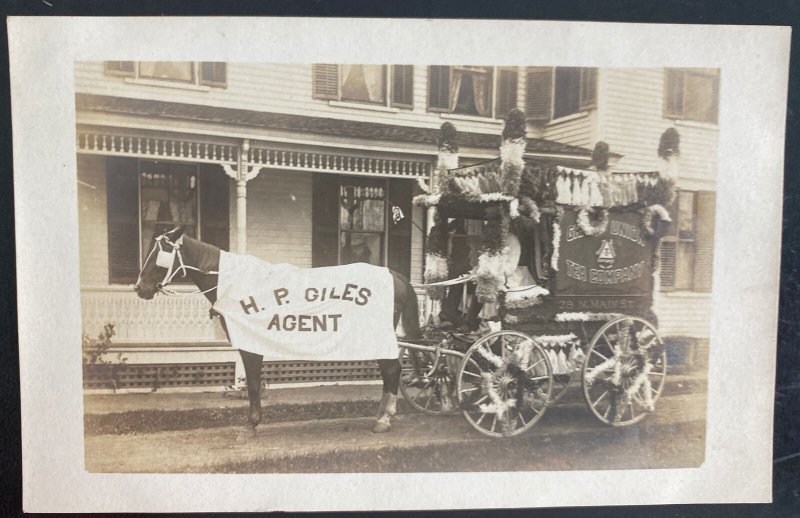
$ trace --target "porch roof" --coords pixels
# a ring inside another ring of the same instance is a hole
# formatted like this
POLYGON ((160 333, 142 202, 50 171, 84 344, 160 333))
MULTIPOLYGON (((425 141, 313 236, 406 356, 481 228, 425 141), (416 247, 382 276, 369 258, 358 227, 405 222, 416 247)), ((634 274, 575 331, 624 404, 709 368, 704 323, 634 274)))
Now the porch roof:
MULTIPOLYGON (((241 125, 282 131, 297 132, 326 136, 346 137, 358 139, 402 142, 429 145, 432 151, 436 149, 439 130, 435 128, 428 128, 279 113, 258 111, 235 108, 149 100, 92 94, 76 93, 76 109, 79 110, 157 118, 241 125)), ((526 152, 537 154, 570 155, 578 158, 589 158, 593 152, 588 149, 544 139, 528 138, 526 152)), ((468 132, 459 132, 459 143, 462 147, 498 150, 501 137, 497 135, 468 132)))

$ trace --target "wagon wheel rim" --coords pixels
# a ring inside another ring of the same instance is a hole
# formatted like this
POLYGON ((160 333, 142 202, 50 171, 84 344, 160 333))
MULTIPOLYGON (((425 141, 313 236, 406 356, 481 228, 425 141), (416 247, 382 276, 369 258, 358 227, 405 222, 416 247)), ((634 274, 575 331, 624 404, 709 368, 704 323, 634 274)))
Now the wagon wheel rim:
POLYGON ((486 336, 475 342, 466 353, 457 377, 458 396, 463 415, 471 426, 483 434, 494 437, 508 437, 518 435, 529 429, 543 416, 552 393, 553 385, 552 368, 544 350, 534 338, 516 331, 499 331, 486 336))
POLYGON ((637 423, 655 410, 655 405, 663 390, 667 372, 666 351, 663 342, 652 324, 639 317, 621 317, 605 324, 595 334, 587 351, 582 370, 582 382, 584 397, 592 413, 603 423, 618 427, 627 426, 637 423))
POLYGON ((399 388, 401 393, 410 406, 417 411, 431 415, 442 415, 455 413, 459 410, 456 387, 455 373, 446 356, 441 355, 433 370, 435 354, 427 351, 413 350, 402 346, 400 357, 402 367, 399 388), (419 365, 417 371, 412 363, 410 354, 416 355, 419 365), (412 385, 416 378, 416 385, 412 385))

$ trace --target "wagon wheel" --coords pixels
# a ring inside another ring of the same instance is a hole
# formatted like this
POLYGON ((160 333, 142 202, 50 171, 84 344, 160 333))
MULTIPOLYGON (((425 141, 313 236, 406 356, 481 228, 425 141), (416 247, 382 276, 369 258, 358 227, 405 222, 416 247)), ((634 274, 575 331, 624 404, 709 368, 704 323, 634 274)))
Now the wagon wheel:
POLYGON ((490 334, 476 341, 466 353, 458 373, 457 382, 459 400, 465 419, 478 431, 489 436, 504 437, 517 435, 532 427, 544 415, 553 387, 552 367, 541 345, 533 338, 520 332, 503 330, 490 334))
POLYGON ((420 412, 432 415, 452 414, 458 410, 455 375, 460 362, 457 357, 448 355, 440 355, 437 361, 435 353, 404 347, 400 347, 400 356, 402 369, 399 387, 402 394, 411 407, 420 412))
POLYGON ((599 329, 592 339, 583 365, 582 380, 584 396, 592 412, 604 423, 614 426, 626 426, 638 422, 655 409, 655 403, 663 390, 667 369, 666 349, 652 324, 641 318, 624 316, 610 321, 599 329))

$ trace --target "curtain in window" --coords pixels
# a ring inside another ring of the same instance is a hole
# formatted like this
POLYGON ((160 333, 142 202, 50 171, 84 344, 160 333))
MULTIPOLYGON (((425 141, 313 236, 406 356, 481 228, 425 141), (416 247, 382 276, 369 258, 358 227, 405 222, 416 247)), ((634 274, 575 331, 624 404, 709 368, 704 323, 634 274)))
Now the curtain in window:
POLYGON ((366 102, 384 102, 384 91, 385 93, 384 81, 385 77, 383 65, 342 65, 343 74, 342 99, 366 102))
POLYGON ((458 104, 459 98, 459 92, 461 88, 461 84, 463 76, 463 71, 458 70, 454 70, 451 77, 450 90, 450 111, 455 113, 458 104))
POLYGON ((489 101, 489 81, 490 79, 489 74, 472 74, 473 96, 476 110, 480 116, 489 116, 491 109, 489 101))
POLYGON ((193 62, 151 62, 143 61, 139 63, 139 73, 140 77, 163 79, 167 79, 190 82, 194 81, 193 70, 193 62))
POLYGON ((453 69, 450 87, 450 111, 456 113, 475 114, 481 116, 491 116, 490 94, 490 88, 491 74, 469 70, 453 69))

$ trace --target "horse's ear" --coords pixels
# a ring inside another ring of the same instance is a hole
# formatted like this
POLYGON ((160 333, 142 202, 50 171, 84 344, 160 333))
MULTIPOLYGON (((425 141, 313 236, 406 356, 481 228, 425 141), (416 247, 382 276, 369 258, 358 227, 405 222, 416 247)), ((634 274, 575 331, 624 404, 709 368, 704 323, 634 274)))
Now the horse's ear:
POLYGON ((184 233, 185 229, 185 225, 180 225, 167 232, 168 237, 169 236, 170 240, 174 241, 181 238, 184 233))

